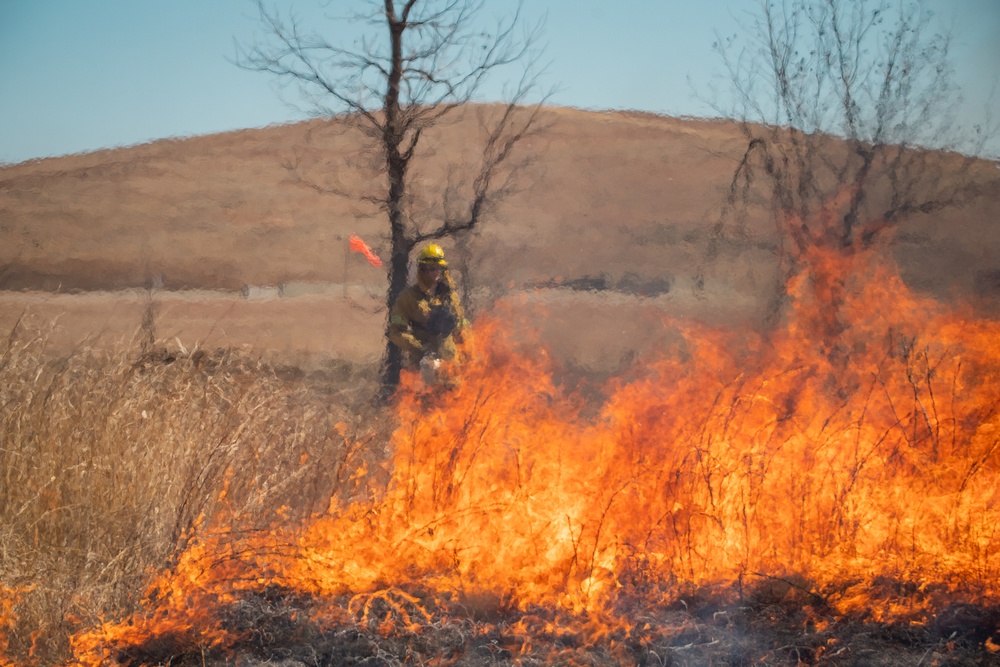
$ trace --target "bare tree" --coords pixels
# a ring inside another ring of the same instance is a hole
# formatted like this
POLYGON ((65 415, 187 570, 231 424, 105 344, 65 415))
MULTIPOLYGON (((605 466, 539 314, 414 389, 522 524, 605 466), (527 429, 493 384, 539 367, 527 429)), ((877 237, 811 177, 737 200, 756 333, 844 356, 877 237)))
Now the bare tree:
MULTIPOLYGON (((782 252, 785 279, 802 268, 810 249, 824 247, 847 253, 872 245, 910 216, 960 205, 979 195, 981 186, 968 175, 989 134, 988 127, 960 128, 956 122, 960 99, 951 64, 949 35, 934 26, 933 16, 919 0, 762 0, 744 35, 715 42, 723 61, 736 108, 724 114, 738 119, 747 142, 732 178, 729 202, 744 212, 759 176, 769 193, 782 252)), ((721 223, 716 233, 723 233, 727 227, 721 223)))
MULTIPOLYGON (((257 7, 268 38, 238 55, 238 65, 296 83, 315 115, 339 119, 361 134, 379 157, 375 168, 377 188, 362 196, 387 216, 391 252, 386 303, 389 308, 407 284, 410 253, 420 243, 459 235, 473 229, 488 216, 493 206, 515 188, 515 177, 527 158, 516 155, 518 144, 538 131, 543 96, 529 104, 529 97, 536 92, 540 24, 526 28, 520 10, 487 28, 483 0, 365 0, 366 11, 340 20, 363 28, 363 35, 351 45, 327 40, 312 31, 304 32, 295 17, 283 16, 257 0, 257 7), (508 67, 518 72, 515 82, 506 91, 506 102, 498 106, 478 106, 481 142, 476 165, 454 165, 432 204, 414 194, 414 165, 422 157, 421 140, 429 130, 469 110, 486 83, 508 67)), ((382 382, 386 394, 397 386, 403 357, 387 336, 382 382)), ((321 192, 345 195, 345 190, 303 173, 298 164, 287 165, 298 179, 321 192)))

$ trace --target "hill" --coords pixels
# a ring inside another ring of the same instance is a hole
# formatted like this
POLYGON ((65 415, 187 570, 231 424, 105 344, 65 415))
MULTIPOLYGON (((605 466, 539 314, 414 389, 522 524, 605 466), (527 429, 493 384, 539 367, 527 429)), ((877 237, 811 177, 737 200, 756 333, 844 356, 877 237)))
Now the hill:
MULTIPOLYGON (((225 328, 232 334, 226 341, 294 353, 347 355, 360 358, 377 354, 385 275, 346 252, 347 238, 357 232, 385 257, 388 245, 379 213, 352 197, 324 195, 292 178, 286 165, 296 163, 334 176, 352 196, 364 186, 354 165, 373 157, 336 121, 317 121, 181 139, 22 163, 0 169, 0 286, 4 291, 1 326, 8 326, 21 312, 62 313, 64 335, 135 331, 146 297, 109 291, 155 287, 161 333, 204 343, 225 328), (262 285, 283 286, 283 304, 248 303, 240 291, 262 285), (324 337, 291 339, 285 328, 267 324, 287 317, 322 332, 324 337), (375 337, 375 344, 331 344, 329 335, 341 323, 351 329, 349 339, 375 337)), ((722 214, 733 171, 746 143, 732 122, 672 118, 632 112, 597 112, 555 108, 545 111, 546 132, 522 146, 530 161, 520 172, 519 191, 500 203, 463 249, 448 248, 474 303, 483 307, 514 291, 547 303, 546 331, 564 330, 569 337, 555 342, 580 357, 601 353, 612 367, 650 342, 640 330, 629 330, 623 345, 621 321, 637 321, 656 312, 713 318, 758 319, 774 287, 778 242, 767 219, 767 197, 759 193, 747 214, 747 234, 725 241, 709 254, 711 231, 722 214)), ((910 286, 944 299, 968 299, 985 315, 1000 313, 1000 187, 995 164, 984 162, 973 171, 986 184, 986 195, 967 206, 907 219, 892 249, 910 286)), ((430 166, 415 178, 431 190, 447 181, 446 165, 466 148, 476 123, 472 113, 424 140, 430 166)))

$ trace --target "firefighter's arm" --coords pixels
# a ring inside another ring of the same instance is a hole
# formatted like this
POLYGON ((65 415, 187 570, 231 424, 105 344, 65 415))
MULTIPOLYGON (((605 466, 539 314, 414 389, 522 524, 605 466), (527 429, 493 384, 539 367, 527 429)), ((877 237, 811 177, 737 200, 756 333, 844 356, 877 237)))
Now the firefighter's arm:
POLYGON ((409 321, 401 315, 395 313, 390 317, 389 338, 391 342, 401 349, 407 352, 421 352, 425 351, 424 345, 411 333, 409 321))
POLYGON ((425 351, 425 346, 413 335, 411 325, 412 320, 409 311, 414 310, 408 299, 408 294, 403 293, 394 305, 390 313, 389 330, 389 337, 390 341, 405 352, 418 353, 425 351))

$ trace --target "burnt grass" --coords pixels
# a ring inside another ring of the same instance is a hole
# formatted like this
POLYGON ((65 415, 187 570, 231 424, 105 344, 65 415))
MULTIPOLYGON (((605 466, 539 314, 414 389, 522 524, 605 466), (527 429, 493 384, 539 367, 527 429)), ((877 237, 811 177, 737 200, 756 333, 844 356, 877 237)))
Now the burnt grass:
POLYGON ((862 616, 837 616, 816 596, 796 594, 776 596, 771 586, 749 591, 742 599, 723 601, 717 592, 703 591, 663 607, 630 609, 629 626, 595 633, 595 618, 559 615, 551 610, 512 611, 500 603, 487 610, 451 603, 440 605, 418 593, 401 597, 421 600, 422 613, 409 614, 397 604, 374 605, 367 619, 349 611, 348 599, 322 602, 273 587, 218 611, 235 640, 224 648, 207 648, 198 643, 197 633, 156 637, 113 655, 121 665, 334 667, 339 666, 453 665, 458 666, 515 665, 753 666, 818 665, 869 667, 1000 665, 1000 607, 953 603, 929 619, 883 623, 862 616))

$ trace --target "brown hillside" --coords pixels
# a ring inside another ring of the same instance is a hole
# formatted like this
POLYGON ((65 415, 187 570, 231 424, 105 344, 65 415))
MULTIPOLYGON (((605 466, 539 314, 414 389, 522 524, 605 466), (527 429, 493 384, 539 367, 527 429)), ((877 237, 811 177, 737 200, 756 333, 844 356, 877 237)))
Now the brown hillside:
MULTIPOLYGON (((347 236, 357 232, 385 257, 388 249, 381 218, 354 199, 325 195, 292 180, 283 165, 294 161, 336 177, 339 186, 358 193, 365 183, 356 166, 372 157, 335 123, 318 120, 28 162, 0 169, 0 289, 8 291, 0 305, 3 326, 26 309, 48 313, 67 308, 90 313, 79 325, 127 333, 138 322, 142 298, 105 295, 106 317, 92 295, 86 307, 69 297, 12 292, 74 292, 157 286, 161 317, 180 312, 197 298, 170 293, 182 290, 226 290, 202 295, 201 301, 218 303, 200 325, 165 325, 158 333, 183 333, 203 342, 245 313, 248 323, 269 317, 237 296, 245 285, 286 285, 284 310, 298 303, 335 319, 307 324, 328 331, 348 313, 378 338, 384 273, 345 251, 347 236), (116 328, 109 322, 123 316, 132 324, 116 328)), ((545 301, 550 315, 542 329, 567 328, 578 332, 568 346, 604 348, 610 336, 597 331, 607 323, 621 335, 623 317, 639 322, 651 306, 682 314, 754 317, 773 287, 776 242, 766 215, 767 198, 760 195, 749 216, 749 235, 722 248, 713 261, 706 260, 709 231, 720 215, 734 167, 745 145, 735 125, 727 122, 677 119, 646 114, 550 109, 546 114, 548 130, 521 147, 533 161, 521 171, 520 192, 500 204, 465 250, 450 250, 468 288, 484 303, 513 289, 564 287, 532 293, 534 302, 545 301)), ((946 299, 969 298, 985 313, 997 313, 1000 276, 1000 170, 986 161, 973 170, 988 194, 966 207, 907 220, 893 249, 911 285, 946 299)), ((415 177, 423 187, 445 183, 444 166, 469 147, 475 124, 471 116, 425 140, 430 165, 415 177)), ((239 342, 280 347, 286 344, 251 335, 239 342)), ((327 348, 333 343, 304 344, 305 349, 327 348)), ((72 332, 78 319, 62 323, 72 332)), ((614 357, 636 351, 617 348, 614 357)))

